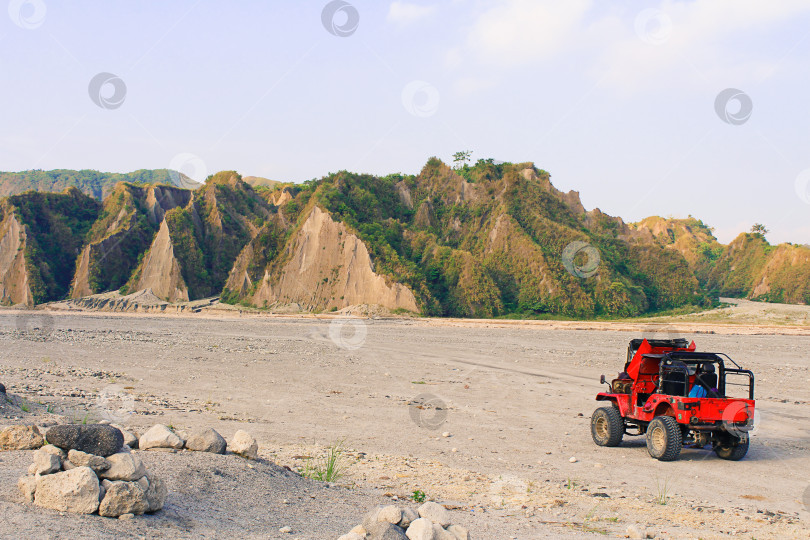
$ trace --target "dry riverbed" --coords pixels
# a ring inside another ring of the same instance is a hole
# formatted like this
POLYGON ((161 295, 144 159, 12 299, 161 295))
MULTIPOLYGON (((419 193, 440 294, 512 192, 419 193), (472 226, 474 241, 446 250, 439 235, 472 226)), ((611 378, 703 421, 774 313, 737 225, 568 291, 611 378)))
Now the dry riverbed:
POLYGON ((124 523, 97 517, 64 516, 21 504, 14 485, 31 460, 27 452, 0 453, 0 525, 20 537, 69 536, 77 531, 103 536, 209 537, 234 536, 316 539, 335 538, 358 524, 368 509, 395 499, 400 506, 416 491, 453 509, 453 521, 468 527, 475 539, 624 536, 629 526, 645 527, 660 538, 807 538, 810 524, 810 371, 807 358, 810 328, 707 325, 688 320, 683 326, 636 323, 518 323, 499 321, 378 320, 301 317, 231 317, 28 312, 0 310, 0 380, 24 410, 4 407, 0 423, 116 420, 141 431, 158 422, 183 430, 212 426, 227 437, 244 428, 259 441, 261 462, 251 463, 234 456, 145 453, 147 464, 168 479, 170 494, 163 512, 124 523), (600 373, 613 374, 622 368, 627 341, 641 334, 660 337, 669 334, 694 338, 700 349, 725 352, 756 373, 759 418, 747 459, 728 463, 705 451, 685 449, 678 463, 659 463, 648 456, 642 438, 628 438, 620 448, 597 448, 590 439, 589 424, 600 373), (296 471, 340 441, 346 474, 333 485, 303 479, 283 467, 296 471), (288 525, 293 533, 277 532, 288 525))

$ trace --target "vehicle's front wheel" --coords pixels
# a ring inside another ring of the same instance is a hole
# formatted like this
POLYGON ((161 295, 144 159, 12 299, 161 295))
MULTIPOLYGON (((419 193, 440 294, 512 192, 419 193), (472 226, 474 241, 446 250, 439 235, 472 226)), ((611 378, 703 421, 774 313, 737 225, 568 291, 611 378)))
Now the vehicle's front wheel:
POLYGON ((682 432, 680 426, 674 418, 669 416, 658 416, 651 421, 647 428, 646 435, 646 441, 649 454, 653 457, 661 461, 673 461, 677 459, 682 449, 683 443, 682 432))
POLYGON ((727 460, 736 461, 740 460, 746 455, 749 448, 749 438, 748 434, 743 434, 739 437, 729 436, 727 439, 717 444, 714 449, 715 453, 721 458, 727 460))
POLYGON ((596 410, 592 415, 591 430, 593 439, 596 444, 600 446, 614 447, 619 445, 622 440, 624 432, 624 421, 618 409, 614 407, 603 407, 596 410))

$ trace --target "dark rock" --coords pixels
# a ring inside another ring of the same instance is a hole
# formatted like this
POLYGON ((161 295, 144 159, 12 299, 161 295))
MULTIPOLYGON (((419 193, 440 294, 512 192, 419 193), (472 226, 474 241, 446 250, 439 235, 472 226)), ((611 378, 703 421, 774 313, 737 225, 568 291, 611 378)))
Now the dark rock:
POLYGON ((116 453, 122 448, 124 441, 123 435, 120 430, 109 425, 97 424, 89 424, 87 425, 63 425, 55 426, 48 430, 46 436, 48 442, 66 451, 75 450, 99 456, 106 457, 116 453))
POLYGON ((6 390, 5 386, 1 383, 0 384, 0 394, 6 394, 6 390))

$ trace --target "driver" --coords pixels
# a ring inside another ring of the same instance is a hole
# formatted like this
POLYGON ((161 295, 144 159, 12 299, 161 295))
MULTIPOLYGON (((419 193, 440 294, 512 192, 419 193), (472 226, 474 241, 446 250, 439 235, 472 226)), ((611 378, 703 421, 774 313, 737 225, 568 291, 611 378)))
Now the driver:
POLYGON ((690 392, 688 397, 694 397, 698 398, 709 397, 719 397, 719 393, 717 389, 717 376, 715 372, 715 366, 711 363, 707 363, 702 365, 696 373, 695 379, 695 383, 690 392))

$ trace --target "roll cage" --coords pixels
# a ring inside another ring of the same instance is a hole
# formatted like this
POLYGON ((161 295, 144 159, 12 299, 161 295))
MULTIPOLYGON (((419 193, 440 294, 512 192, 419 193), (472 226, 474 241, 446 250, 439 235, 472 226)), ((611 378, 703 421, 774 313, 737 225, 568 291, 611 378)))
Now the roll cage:
POLYGON ((717 390, 720 396, 726 396, 728 386, 748 386, 748 399, 754 400, 754 374, 749 370, 742 369, 733 359, 723 353, 691 352, 675 351, 670 353, 658 354, 647 354, 642 357, 660 361, 655 393, 686 397, 694 384, 701 382, 698 371, 705 372, 705 364, 712 364, 716 367, 717 379, 717 390), (747 384, 728 381, 728 375, 747 377, 747 384), (735 367, 726 367, 726 361, 730 362, 735 367))

